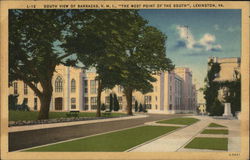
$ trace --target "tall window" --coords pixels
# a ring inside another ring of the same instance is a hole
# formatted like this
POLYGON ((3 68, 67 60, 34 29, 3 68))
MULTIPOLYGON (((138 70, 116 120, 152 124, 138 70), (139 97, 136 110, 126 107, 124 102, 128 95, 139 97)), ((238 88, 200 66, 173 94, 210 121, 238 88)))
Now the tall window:
POLYGON ((76 109, 76 98, 71 98, 71 109, 76 109))
POLYGON ((83 85, 84 87, 84 93, 88 93, 88 80, 84 80, 83 84, 84 83, 83 85))
POLYGON ((151 96, 145 96, 144 99, 144 101, 148 109, 151 109, 151 96))
POLYGON ((97 107, 97 97, 91 97, 91 109, 96 109, 97 107))
POLYGON ((122 97, 120 96, 118 96, 118 99, 119 105, 122 105, 122 97))
POLYGON ((13 83, 14 89, 14 94, 18 94, 18 86, 17 82, 15 82, 13 83))
POLYGON ((27 95, 28 93, 28 87, 26 83, 24 83, 24 95, 27 95))
POLYGON ((91 94, 96 94, 97 92, 96 85, 96 81, 95 80, 91 80, 90 83, 90 90, 91 94))
POLYGON ((76 89, 76 83, 75 79, 72 79, 71 82, 71 92, 74 93, 76 89))
POLYGON ((88 97, 84 97, 84 110, 88 110, 88 97))
POLYGON ((62 78, 59 76, 58 76, 55 81, 55 92, 62 92, 63 88, 62 82, 62 78))
POLYGON ((105 98, 105 104, 108 105, 110 104, 110 98, 111 97, 107 96, 105 98))
POLYGON ((37 98, 34 98, 34 110, 37 110, 37 98))

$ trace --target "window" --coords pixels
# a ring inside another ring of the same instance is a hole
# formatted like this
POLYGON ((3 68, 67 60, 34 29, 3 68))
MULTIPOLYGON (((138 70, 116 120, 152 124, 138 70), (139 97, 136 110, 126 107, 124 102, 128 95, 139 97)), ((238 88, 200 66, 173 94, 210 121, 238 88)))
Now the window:
POLYGON ((105 98, 105 105, 109 105, 110 103, 110 98, 111 97, 107 96, 105 98))
POLYGON ((90 83, 90 90, 91 94, 96 94, 97 92, 96 85, 96 81, 95 80, 91 80, 90 83))
POLYGON ((71 98, 71 109, 76 109, 76 98, 71 98))
POLYGON ((76 89, 76 83, 75 79, 72 79, 71 82, 71 92, 74 93, 75 93, 76 89))
POLYGON ((83 80, 84 92, 85 93, 87 94, 88 92, 88 80, 83 80))
POLYGON ((91 109, 96 109, 97 107, 97 97, 91 97, 91 109))
POLYGON ((55 81, 55 92, 62 92, 63 88, 62 83, 62 78, 59 76, 58 76, 55 81))
POLYGON ((28 103, 28 98, 24 98, 22 103, 23 105, 27 105, 28 103))
POLYGON ((28 93, 28 87, 26 83, 24 83, 24 95, 27 95, 28 93))
POLYGON ((134 96, 132 96, 132 103, 135 103, 135 99, 136 100, 134 96))
POLYGON ((13 83, 14 87, 14 94, 18 94, 18 86, 17 82, 15 82, 13 83))
POLYGON ((88 88, 84 88, 84 93, 88 93, 88 88))
POLYGON ((87 89, 88 85, 88 80, 84 80, 84 85, 87 89))
POLYGON ((151 109, 151 96, 145 96, 144 99, 145 104, 148 109, 151 109))
POLYGON ((84 97, 84 110, 88 110, 88 97, 84 97))
POLYGON ((172 110, 172 104, 169 105, 169 110, 172 110))
POLYGON ((118 99, 119 105, 122 105, 122 97, 120 96, 118 96, 118 99))
POLYGON ((155 96, 155 100, 157 101, 157 96, 155 96))
POLYGON ((37 98, 34 98, 34 110, 37 110, 37 98))

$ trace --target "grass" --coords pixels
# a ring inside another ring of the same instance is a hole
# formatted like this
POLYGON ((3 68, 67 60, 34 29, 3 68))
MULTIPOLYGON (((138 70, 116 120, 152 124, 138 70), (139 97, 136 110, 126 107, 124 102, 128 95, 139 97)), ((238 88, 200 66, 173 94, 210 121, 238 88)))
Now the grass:
POLYGON ((215 123, 210 123, 208 127, 225 127, 225 126, 215 123))
MULTIPOLYGON (((36 120, 38 116, 39 112, 33 111, 28 112, 24 111, 9 111, 9 121, 13 121, 26 120, 36 120)), ((67 112, 50 112, 49 115, 49 119, 62 118, 67 118, 66 113, 69 113, 67 112)), ((79 117, 95 117, 96 115, 96 113, 94 112, 80 112, 79 115, 79 117)), ((104 116, 107 117, 115 117, 125 115, 124 113, 111 113, 111 115, 109 116, 104 116)))
POLYGON ((228 138, 210 138, 196 137, 198 138, 194 138, 189 144, 185 146, 185 148, 202 149, 220 150, 228 150, 228 138))
POLYGON ((173 124, 186 125, 190 125, 200 120, 196 119, 197 118, 189 118, 183 117, 185 118, 181 117, 183 118, 176 118, 160 121, 156 122, 158 123, 169 124, 173 124))
POLYGON ((202 131, 201 134, 228 134, 228 130, 224 129, 206 129, 202 131))
POLYGON ((102 152, 100 151, 107 152, 118 152, 125 151, 133 147, 143 143, 150 140, 179 128, 180 127, 175 127, 155 126, 144 126, 140 127, 124 130, 95 136, 61 143, 32 149, 25 151, 39 151, 37 152, 49 151, 76 152, 89 151, 102 152))

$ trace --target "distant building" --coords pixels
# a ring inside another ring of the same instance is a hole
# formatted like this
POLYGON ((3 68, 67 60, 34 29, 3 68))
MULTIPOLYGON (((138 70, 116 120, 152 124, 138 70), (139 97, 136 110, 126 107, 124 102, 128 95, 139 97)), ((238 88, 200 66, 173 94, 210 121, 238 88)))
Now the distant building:
POLYGON ((219 63, 221 68, 220 72, 217 74, 215 79, 213 80, 216 81, 232 81, 238 79, 236 78, 240 78, 236 76, 240 76, 239 74, 237 75, 237 73, 240 73, 240 58, 236 57, 219 58, 217 57, 211 57, 207 60, 210 61, 212 60, 215 63, 219 63))
MULTIPOLYGON (((132 102, 134 106, 136 100, 140 104, 146 104, 148 112, 155 113, 165 113, 169 114, 180 113, 194 112, 197 106, 197 102, 195 86, 192 83, 192 72, 187 68, 177 68, 171 72, 164 72, 157 75, 152 75, 158 80, 152 83, 153 87, 153 91, 144 95, 143 93, 137 91, 133 92, 132 102)), ((50 106, 50 110, 55 111, 67 111, 71 110, 92 111, 96 110, 97 106, 97 90, 98 84, 96 80, 96 72, 87 72, 79 68, 76 68, 58 65, 52 79, 53 89, 53 93, 50 106)), ((39 110, 40 104, 39 98, 34 93, 26 84, 21 81, 14 81, 9 89, 9 93, 18 95, 18 104, 22 103, 24 99, 32 110, 39 110)), ((111 90, 107 89, 102 92, 101 103, 103 103, 107 106, 109 106, 109 95, 116 93, 118 101, 120 105, 120 110, 126 111, 126 98, 123 92, 123 88, 120 86, 116 86, 111 90)))
POLYGON ((183 84, 182 89, 183 87, 182 96, 182 103, 181 105, 185 111, 190 111, 188 112, 195 111, 196 107, 196 103, 194 107, 193 103, 195 102, 193 101, 197 99, 197 98, 194 99, 194 96, 197 96, 196 93, 194 95, 193 91, 194 93, 193 87, 194 87, 192 83, 192 73, 189 68, 179 67, 177 67, 174 72, 178 75, 183 79, 183 84))

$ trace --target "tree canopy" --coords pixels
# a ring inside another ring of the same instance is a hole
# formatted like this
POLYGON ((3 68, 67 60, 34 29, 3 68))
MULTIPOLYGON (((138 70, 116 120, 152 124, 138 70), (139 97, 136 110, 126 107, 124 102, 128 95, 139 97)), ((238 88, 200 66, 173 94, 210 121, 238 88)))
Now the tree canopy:
POLYGON ((22 10, 16 9, 14 10, 9 10, 9 81, 10 83, 15 80, 21 80, 31 88, 39 98, 41 103, 41 107, 39 115, 39 119, 47 119, 48 117, 50 102, 53 89, 51 82, 55 69, 55 67, 60 64, 67 65, 74 65, 77 60, 70 57, 71 53, 67 52, 67 48, 63 46, 65 43, 64 39, 70 33, 68 29, 72 21, 72 15, 69 14, 70 10, 22 10), (41 84, 41 90, 37 87, 36 83, 41 84))

